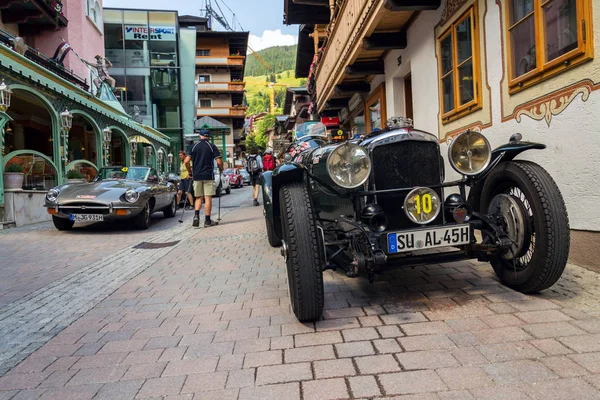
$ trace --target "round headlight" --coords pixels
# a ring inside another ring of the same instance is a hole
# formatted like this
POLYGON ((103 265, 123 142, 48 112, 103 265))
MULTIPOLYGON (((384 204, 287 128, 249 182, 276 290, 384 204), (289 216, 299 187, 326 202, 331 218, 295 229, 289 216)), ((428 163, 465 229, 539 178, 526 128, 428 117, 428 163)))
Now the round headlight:
POLYGON ((369 177, 371 170, 371 162, 368 153, 363 147, 350 143, 346 143, 333 150, 327 161, 327 170, 334 183, 346 189, 353 189, 362 185, 369 177))
POLYGON ((489 164, 491 160, 491 147, 487 139, 480 132, 468 131, 457 136, 452 142, 449 147, 449 161, 453 168, 458 172, 465 175, 476 175, 485 169, 489 164))
POLYGON ((54 188, 50 190, 49 190, 46 196, 47 200, 51 202, 55 202, 60 193, 60 190, 54 188))
POLYGON ((125 194, 125 199, 127 202, 132 203, 136 202, 139 198, 139 194, 137 191, 133 190, 128 190, 125 194))
POLYGON ((432 222, 438 215, 440 211, 440 199, 438 194, 432 189, 425 187, 419 187, 412 190, 405 199, 404 204, 404 211, 411 221, 418 224, 426 224, 432 222))

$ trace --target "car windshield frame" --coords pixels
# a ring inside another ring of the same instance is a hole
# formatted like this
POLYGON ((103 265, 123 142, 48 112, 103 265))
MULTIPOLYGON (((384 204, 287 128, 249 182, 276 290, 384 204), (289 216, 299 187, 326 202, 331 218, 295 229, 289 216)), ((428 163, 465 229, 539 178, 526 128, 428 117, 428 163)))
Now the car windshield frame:
POLYGON ((152 168, 148 167, 138 166, 133 167, 105 167, 101 168, 98 174, 94 180, 94 182, 100 181, 113 180, 126 180, 140 182, 144 182, 148 180, 152 168))

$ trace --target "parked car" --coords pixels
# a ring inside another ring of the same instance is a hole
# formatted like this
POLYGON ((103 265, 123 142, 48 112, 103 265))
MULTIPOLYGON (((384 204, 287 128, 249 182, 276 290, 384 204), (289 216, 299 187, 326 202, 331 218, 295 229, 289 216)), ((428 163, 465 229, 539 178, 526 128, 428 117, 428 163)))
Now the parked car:
POLYGON ((249 174, 245 169, 241 169, 240 172, 243 178, 243 183, 246 185, 250 185, 251 183, 250 175, 249 174))
POLYGON ((302 321, 317 320, 322 313, 324 296, 322 274, 324 269, 342 269, 349 278, 364 273, 372 282, 375 276, 389 268, 474 259, 489 261, 502 284, 524 293, 534 293, 551 287, 562 275, 569 253, 569 224, 564 200, 555 182, 543 167, 534 162, 513 159, 525 150, 546 148, 543 144, 522 141, 522 134, 513 134, 507 143, 493 150, 483 133, 468 130, 455 137, 449 146, 448 162, 462 178, 445 183, 444 163, 436 135, 413 128, 411 120, 392 118, 385 129, 339 144, 330 144, 324 135, 307 135, 297 138, 288 148, 284 163, 273 171, 264 173, 262 185, 268 242, 273 246, 279 246, 287 266, 291 303, 297 318, 302 321))
POLYGON ((228 169, 224 169, 223 174, 228 176, 230 180, 230 185, 234 188, 239 188, 244 186, 243 178, 239 170, 235 168, 232 168, 228 169))
POLYGON ((229 176, 225 174, 220 174, 216 163, 215 161, 214 168, 214 173, 216 185, 216 192, 215 197, 220 197, 224 189, 227 195, 231 193, 231 185, 229 176))
POLYGON ((53 223, 58 230, 70 230, 76 222, 131 220, 137 229, 147 229, 150 224, 151 213, 162 212, 167 219, 175 216, 176 208, 176 185, 162 178, 160 180, 155 169, 143 166, 123 167, 103 167, 92 182, 86 183, 67 184, 55 187, 47 193, 44 205, 52 216, 53 223))

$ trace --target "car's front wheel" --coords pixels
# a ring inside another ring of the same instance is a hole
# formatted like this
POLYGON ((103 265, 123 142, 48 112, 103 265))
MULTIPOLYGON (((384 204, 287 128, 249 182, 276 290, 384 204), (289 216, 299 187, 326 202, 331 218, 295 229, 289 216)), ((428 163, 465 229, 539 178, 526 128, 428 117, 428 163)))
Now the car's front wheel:
POLYGON ((226 194, 231 194, 231 185, 227 185, 229 186, 226 188, 226 194))
POLYGON ((306 186, 302 183, 295 182, 284 185, 280 190, 280 204, 281 210, 283 238, 281 251, 286 261, 288 281, 291 301, 293 310, 299 321, 313 321, 320 318, 324 304, 324 294, 322 270, 323 264, 323 257, 319 243, 317 227, 310 197, 306 186))
POLYGON ((164 217, 167 218, 171 218, 175 217, 177 208, 177 198, 175 195, 170 205, 165 209, 163 211, 164 217))
POLYGON ((150 204, 148 203, 147 202, 142 212, 137 215, 134 220, 134 225, 137 229, 142 230, 146 230, 148 229, 150 225, 151 215, 150 204))
POLYGON ((57 230, 62 231, 67 231, 72 229, 74 225, 74 221, 71 221, 70 219, 53 216, 52 215, 52 220, 54 225, 57 230))
POLYGON ((565 203, 557 185, 547 171, 535 163, 524 161, 511 161, 500 164, 489 174, 484 185, 481 204, 483 210, 493 217, 510 238, 511 246, 509 250, 493 258, 491 263, 497 275, 504 284, 523 293, 534 293, 548 288, 558 281, 563 272, 567 262, 570 244, 569 224, 565 203))

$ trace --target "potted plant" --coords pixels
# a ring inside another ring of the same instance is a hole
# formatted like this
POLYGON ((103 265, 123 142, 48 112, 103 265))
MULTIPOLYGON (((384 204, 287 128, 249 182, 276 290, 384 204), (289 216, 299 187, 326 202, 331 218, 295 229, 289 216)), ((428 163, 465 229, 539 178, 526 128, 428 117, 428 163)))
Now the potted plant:
POLYGON ((67 183, 86 183, 87 181, 84 175, 78 171, 74 170, 71 170, 67 172, 67 183))
POLYGON ((5 189, 22 189, 24 179, 23 166, 20 164, 11 164, 6 167, 4 174, 4 185, 5 189))

